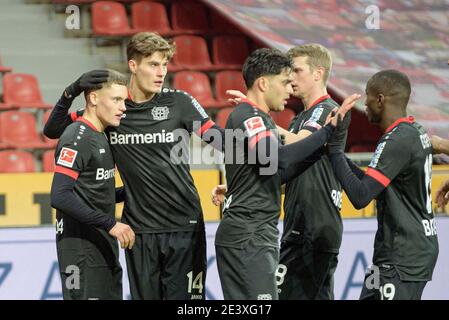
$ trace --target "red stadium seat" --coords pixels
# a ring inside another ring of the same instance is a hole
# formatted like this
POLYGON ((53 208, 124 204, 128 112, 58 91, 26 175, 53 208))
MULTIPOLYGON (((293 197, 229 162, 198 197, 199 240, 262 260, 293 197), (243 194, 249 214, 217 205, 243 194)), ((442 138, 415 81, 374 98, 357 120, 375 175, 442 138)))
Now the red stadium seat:
MULTIPOLYGON (((54 147, 57 145, 58 139, 50 139, 48 138, 42 134, 44 142, 46 143, 47 147, 54 147)), ((52 110, 47 110, 44 114, 42 120, 42 124, 41 128, 45 128, 44 127, 46 123, 47 122, 52 110)))
POLYGON ((52 105, 43 102, 39 86, 38 81, 34 75, 14 73, 9 73, 4 76, 3 81, 3 95, 4 105, 0 107, 0 109, 21 108, 46 108, 44 109, 52 108, 52 105))
POLYGON ((0 136, 3 143, 8 145, 12 148, 44 148, 48 147, 47 144, 42 141, 38 135, 36 129, 36 123, 34 115, 28 112, 16 111, 8 111, 0 113, 0 128, 1 132, 0 136))
POLYGON ((199 72, 186 71, 182 71, 175 74, 173 80, 173 86, 177 89, 183 90, 187 92, 197 99, 198 101, 203 107, 208 108, 220 107, 220 105, 213 97, 209 79, 207 75, 203 73, 199 72))
POLYGON ((45 172, 54 172, 54 167, 55 161, 54 156, 55 150, 48 150, 44 152, 42 156, 42 171, 45 172))
POLYGON ((205 39, 199 36, 192 36, 184 35, 182 36, 178 36, 174 38, 177 48, 177 53, 173 56, 173 61, 176 66, 183 69, 203 71, 207 71, 216 70, 216 68, 212 65, 209 54, 207 46, 205 39))
POLYGON ((144 1, 140 1, 132 4, 131 8, 132 26, 136 32, 146 31, 157 32, 163 36, 173 35, 173 31, 170 26, 167 15, 166 9, 164 4, 156 2, 144 1))
POLYGON ((295 112, 291 109, 285 108, 283 111, 279 112, 270 112, 271 116, 275 122, 276 124, 285 129, 288 129, 290 123, 295 116, 295 112))
POLYGON ((216 116, 215 121, 218 126, 225 129, 226 123, 230 114, 234 109, 232 108, 226 108, 219 110, 216 116))
POLYGON ((206 34, 209 30, 209 25, 208 25, 206 9, 201 3, 194 1, 184 1, 178 1, 173 3, 171 9, 171 19, 173 30, 187 34, 206 34))
POLYGON ((24 151, 15 151, 9 150, 7 151, 0 151, 0 173, 16 173, 31 172, 35 172, 35 165, 33 156, 31 153, 24 151))
POLYGON ((247 89, 242 75, 240 71, 221 71, 216 73, 215 80, 215 89, 217 100, 225 105, 228 104, 227 99, 231 97, 226 94, 226 90, 231 90, 229 89, 238 90, 242 92, 242 93, 246 93, 247 89))
POLYGON ((134 34, 136 31, 130 28, 126 11, 124 5, 120 3, 111 1, 98 1, 92 4, 92 30, 94 35, 99 36, 128 36, 134 34))
POLYGON ((214 64, 222 68, 231 69, 241 69, 242 65, 249 54, 249 50, 248 45, 246 38, 242 36, 232 35, 233 36, 227 35, 229 36, 218 36, 214 37, 213 42, 213 56, 214 64))

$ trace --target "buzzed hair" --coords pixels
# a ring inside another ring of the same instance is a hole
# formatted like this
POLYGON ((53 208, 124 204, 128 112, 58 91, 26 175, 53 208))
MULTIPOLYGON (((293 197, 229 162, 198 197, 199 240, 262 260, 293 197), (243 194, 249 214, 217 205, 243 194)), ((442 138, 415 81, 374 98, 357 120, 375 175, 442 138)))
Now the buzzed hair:
POLYGON ((329 50, 325 47, 319 44, 313 43, 311 44, 307 44, 296 46, 288 50, 287 53, 292 59, 298 57, 307 57, 307 63, 309 66, 311 71, 313 71, 320 67, 324 68, 323 83, 326 86, 332 69, 332 58, 329 50))
POLYGON ((175 53, 176 49, 176 45, 170 41, 166 40, 157 33, 151 32, 141 32, 134 35, 129 41, 127 45, 127 60, 135 60, 139 63, 141 59, 150 56, 156 52, 161 52, 169 61, 175 53))
POLYGON ((277 75, 281 74, 285 70, 293 70, 293 61, 288 56, 277 49, 262 48, 258 49, 251 53, 244 63, 242 71, 244 80, 247 87, 249 90, 252 87, 256 79, 263 76, 272 75, 277 75))
POLYGON ((397 70, 390 69, 388 70, 383 70, 373 75, 368 81, 366 87, 368 92, 375 95, 382 94, 387 97, 390 97, 394 99, 394 102, 405 108, 408 103, 411 92, 411 85, 409 79, 407 75, 397 70))

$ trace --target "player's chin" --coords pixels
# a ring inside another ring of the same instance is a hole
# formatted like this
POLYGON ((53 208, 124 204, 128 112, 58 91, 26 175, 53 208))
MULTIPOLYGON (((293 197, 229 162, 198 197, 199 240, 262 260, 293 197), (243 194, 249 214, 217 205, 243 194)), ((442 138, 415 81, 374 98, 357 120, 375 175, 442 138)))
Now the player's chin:
POLYGON ((120 119, 114 118, 116 119, 111 120, 108 125, 114 127, 118 127, 120 124, 121 119, 120 119))

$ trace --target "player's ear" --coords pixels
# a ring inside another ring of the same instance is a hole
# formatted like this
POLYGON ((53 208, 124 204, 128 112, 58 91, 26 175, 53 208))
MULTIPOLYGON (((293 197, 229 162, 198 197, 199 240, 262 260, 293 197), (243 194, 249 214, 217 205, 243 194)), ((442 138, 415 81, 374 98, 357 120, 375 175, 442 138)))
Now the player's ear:
POLYGON ((268 86, 268 79, 265 77, 258 77, 260 78, 256 79, 255 84, 257 87, 261 92, 265 92, 267 90, 268 86))
POLYGON ((325 71, 323 67, 319 67, 315 69, 314 74, 314 80, 317 81, 321 81, 323 79, 324 73, 325 71))
POLYGON ((383 105, 385 101, 385 96, 382 94, 378 94, 378 103, 379 105, 383 105))
POLYGON ((98 93, 95 91, 93 91, 88 94, 88 103, 93 106, 96 106, 98 103, 98 93))
POLYGON ((128 61, 128 65, 129 69, 133 75, 134 73, 135 75, 137 68, 137 62, 134 60, 132 59, 128 61))

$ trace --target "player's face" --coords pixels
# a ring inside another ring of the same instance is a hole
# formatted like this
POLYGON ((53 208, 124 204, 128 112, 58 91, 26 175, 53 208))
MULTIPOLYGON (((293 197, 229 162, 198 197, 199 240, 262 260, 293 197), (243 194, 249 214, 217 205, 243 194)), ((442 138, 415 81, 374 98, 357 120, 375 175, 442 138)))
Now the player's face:
POLYGON ((284 70, 281 74, 273 76, 267 77, 268 81, 268 86, 267 90, 265 94, 265 98, 268 106, 270 110, 275 111, 282 111, 287 103, 287 101, 293 92, 292 86, 293 76, 291 70, 287 69, 289 70, 284 70))
POLYGON ((293 96, 300 99, 304 99, 306 96, 316 84, 314 80, 315 75, 311 70, 309 65, 307 63, 308 57, 301 56, 293 58, 294 70, 293 68, 294 81, 292 85, 293 89, 293 96))
POLYGON ((371 93, 368 88, 366 88, 365 93, 366 93, 366 97, 365 104, 366 108, 365 111, 369 122, 372 123, 380 123, 381 119, 381 109, 379 106, 379 102, 378 95, 371 93))
POLYGON ((159 52, 155 52, 150 56, 145 57, 141 59, 139 63, 136 62, 132 68, 130 66, 131 71, 135 77, 134 77, 137 86, 141 91, 147 95, 158 93, 161 91, 167 71, 168 60, 163 53, 159 52))
POLYGON ((125 100, 127 97, 127 87, 123 85, 113 84, 109 87, 105 87, 97 91, 97 99, 96 114, 98 118, 102 123, 104 127, 113 126, 115 127, 119 125, 123 114, 126 109, 125 104, 125 100))

